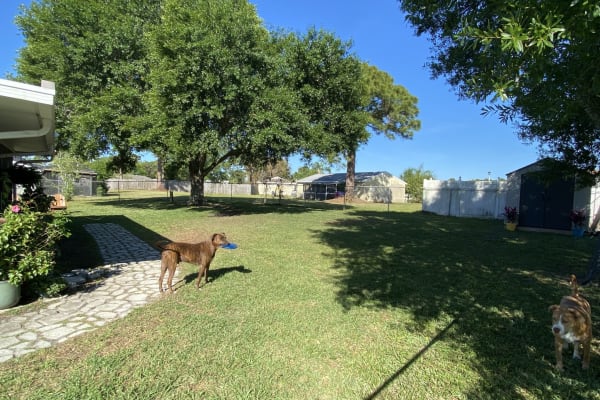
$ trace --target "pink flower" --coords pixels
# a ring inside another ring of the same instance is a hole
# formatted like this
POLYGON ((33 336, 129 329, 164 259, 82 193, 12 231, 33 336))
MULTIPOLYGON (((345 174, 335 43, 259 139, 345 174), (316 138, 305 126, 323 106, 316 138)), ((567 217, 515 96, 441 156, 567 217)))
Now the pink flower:
POLYGON ((17 204, 13 205, 12 204, 11 211, 14 213, 19 213, 21 210, 19 205, 17 204))

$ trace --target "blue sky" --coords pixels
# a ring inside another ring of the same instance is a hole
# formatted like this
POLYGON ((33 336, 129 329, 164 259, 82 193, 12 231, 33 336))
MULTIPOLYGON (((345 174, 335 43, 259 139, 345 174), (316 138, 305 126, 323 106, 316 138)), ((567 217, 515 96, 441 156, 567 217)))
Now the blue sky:
MULTIPOLYGON (((393 141, 374 134, 368 144, 358 150, 356 171, 387 171, 398 176, 406 169, 422 167, 433 172, 437 179, 460 178, 465 179, 497 178, 533 162, 538 158, 537 146, 524 144, 519 140, 513 127, 500 123, 495 116, 480 116, 482 106, 466 101, 459 101, 452 89, 443 79, 433 80, 424 65, 430 55, 427 39, 414 37, 412 28, 406 23, 396 0, 251 0, 267 28, 282 28, 302 33, 313 27, 333 32, 344 41, 353 41, 352 51, 360 58, 393 76, 395 83, 406 87, 410 93, 417 97, 422 127, 411 140, 399 138, 393 141)), ((24 45, 13 19, 18 13, 18 5, 29 0, 2 0, 0 11, 3 41, 0 45, 0 77, 12 71, 18 49, 24 45)), ((292 173, 300 166, 295 160, 291 160, 292 173)))

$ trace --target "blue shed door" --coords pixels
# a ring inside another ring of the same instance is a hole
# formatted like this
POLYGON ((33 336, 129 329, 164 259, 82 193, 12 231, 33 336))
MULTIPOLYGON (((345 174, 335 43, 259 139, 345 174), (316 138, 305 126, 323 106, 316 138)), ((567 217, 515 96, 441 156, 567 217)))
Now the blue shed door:
POLYGON ((573 178, 560 179, 549 183, 541 181, 535 173, 530 173, 521 175, 520 203, 519 208, 519 225, 525 227, 544 228, 548 229, 571 230, 571 225, 569 215, 573 207, 574 187, 575 183, 573 178))

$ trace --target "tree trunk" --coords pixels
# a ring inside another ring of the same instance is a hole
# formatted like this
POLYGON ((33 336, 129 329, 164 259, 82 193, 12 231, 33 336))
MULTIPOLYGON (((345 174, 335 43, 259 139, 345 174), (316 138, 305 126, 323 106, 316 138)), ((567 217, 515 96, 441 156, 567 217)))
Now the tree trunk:
POLYGON ((191 187, 190 190, 190 194, 189 205, 194 206, 200 206, 204 205, 205 198, 204 193, 204 187, 205 173, 200 160, 196 159, 189 163, 189 174, 191 187))
POLYGON ((157 159, 157 171, 156 175, 157 183, 157 190, 164 190, 166 189, 164 179, 164 171, 162 159, 163 158, 159 157, 157 159))
POLYGON ((345 193, 345 198, 347 202, 352 202, 354 198, 355 188, 355 176, 356 150, 352 150, 346 155, 347 163, 346 181, 345 184, 346 188, 345 193))

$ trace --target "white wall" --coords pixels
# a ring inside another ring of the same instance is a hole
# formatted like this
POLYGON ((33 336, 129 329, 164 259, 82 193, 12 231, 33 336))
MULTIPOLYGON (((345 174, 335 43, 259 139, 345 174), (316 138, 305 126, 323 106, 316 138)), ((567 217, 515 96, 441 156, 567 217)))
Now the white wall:
POLYGON ((518 204, 506 204, 508 189, 507 181, 456 181, 424 180, 423 187, 423 210, 441 215, 475 217, 503 219, 504 206, 508 205, 518 207, 518 204))
MULTIPOLYGON (((519 207, 520 185, 515 178, 510 177, 507 181, 453 181, 425 180, 423 187, 423 210, 441 215, 475 217, 482 217, 503 219, 504 206, 519 207)), ((574 194, 574 209, 586 209, 588 217, 588 225, 594 229, 600 226, 600 186, 597 186, 576 190, 574 194)))

